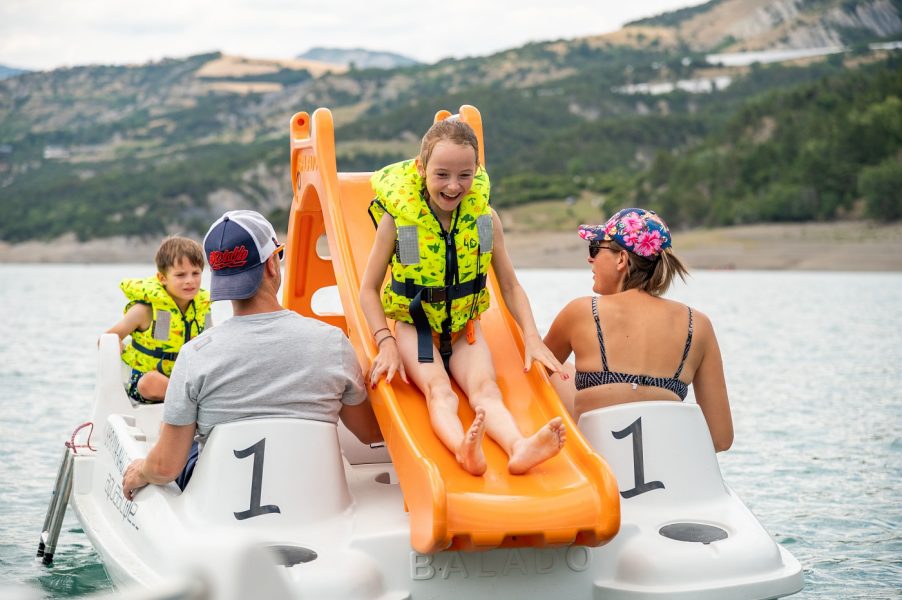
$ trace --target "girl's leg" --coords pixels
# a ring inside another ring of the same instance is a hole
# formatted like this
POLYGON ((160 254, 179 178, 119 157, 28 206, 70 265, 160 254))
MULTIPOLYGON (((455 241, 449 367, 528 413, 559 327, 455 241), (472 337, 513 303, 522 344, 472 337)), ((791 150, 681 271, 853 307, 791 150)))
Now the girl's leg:
POLYGON ((476 417, 465 434, 457 413, 458 407, 458 398, 452 389, 450 380, 437 349, 433 348, 433 363, 418 363, 417 358, 417 339, 415 327, 399 321, 396 326, 395 333, 406 374, 425 395, 431 423, 436 434, 446 447, 454 453, 457 461, 465 470, 474 475, 482 475, 487 468, 482 448, 482 440, 485 429, 485 415, 483 411, 477 411, 476 417))
POLYGON ((462 335, 455 344, 450 366, 453 376, 469 399, 471 406, 476 410, 483 409, 485 413, 486 431, 505 451, 510 457, 508 467, 511 474, 521 474, 558 453, 563 446, 566 432, 560 417, 555 417, 528 438, 523 435, 505 404, 497 384, 490 350, 486 344, 480 323, 476 321, 476 341, 471 346, 462 335))

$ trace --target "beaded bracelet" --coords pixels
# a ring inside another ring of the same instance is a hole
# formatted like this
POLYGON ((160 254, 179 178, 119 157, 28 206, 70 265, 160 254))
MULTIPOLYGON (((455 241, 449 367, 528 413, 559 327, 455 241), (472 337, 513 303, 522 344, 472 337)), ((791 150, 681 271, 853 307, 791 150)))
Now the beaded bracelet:
POLYGON ((377 347, 381 347, 381 345, 384 341, 388 339, 392 339, 395 340, 395 337, 390 334, 380 339, 377 343, 377 347))
POLYGON ((383 331, 389 331, 391 330, 387 327, 382 327, 384 328, 379 329, 372 334, 374 339, 375 339, 376 335, 382 332, 383 331))

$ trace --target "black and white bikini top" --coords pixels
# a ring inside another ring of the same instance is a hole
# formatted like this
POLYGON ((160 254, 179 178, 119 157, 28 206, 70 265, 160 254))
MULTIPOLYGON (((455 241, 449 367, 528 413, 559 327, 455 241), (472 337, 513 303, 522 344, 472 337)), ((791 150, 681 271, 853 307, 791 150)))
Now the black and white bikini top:
POLYGON ((605 347, 597 309, 597 297, 592 297, 592 310, 596 326, 601 355, 603 371, 588 372, 576 371, 575 378, 576 389, 580 390, 596 386, 619 383, 657 387, 671 391, 684 400, 688 392, 688 384, 678 379, 682 370, 691 345, 693 332, 693 317, 691 308, 687 307, 689 311, 689 319, 688 334, 680 364, 675 373, 672 377, 656 377, 615 372, 609 371, 605 347))

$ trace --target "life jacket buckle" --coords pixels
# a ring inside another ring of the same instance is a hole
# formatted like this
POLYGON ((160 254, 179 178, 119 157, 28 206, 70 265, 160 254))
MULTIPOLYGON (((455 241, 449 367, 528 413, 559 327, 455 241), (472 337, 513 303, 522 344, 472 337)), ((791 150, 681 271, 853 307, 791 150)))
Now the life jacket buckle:
POLYGON ((447 301, 448 297, 448 287, 430 287, 424 289, 424 301, 432 303, 438 303, 447 301))
POLYGON ((439 345, 438 349, 446 371, 450 371, 450 359, 453 352, 452 339, 451 332, 446 330, 439 334, 439 345))
POLYGON ((439 353, 443 358, 452 354, 452 335, 448 332, 442 332, 439 337, 439 353))

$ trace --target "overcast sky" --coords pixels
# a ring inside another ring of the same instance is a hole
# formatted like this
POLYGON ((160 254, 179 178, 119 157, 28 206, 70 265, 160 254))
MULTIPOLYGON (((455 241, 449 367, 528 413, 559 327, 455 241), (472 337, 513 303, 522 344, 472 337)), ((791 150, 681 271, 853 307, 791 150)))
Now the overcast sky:
POLYGON ((181 57, 215 50, 255 58, 292 58, 315 46, 393 51, 428 63, 447 57, 479 56, 531 42, 598 34, 617 30, 626 22, 682 7, 701 4, 703 0, 460 0, 439 3, 428 0, 151 0, 0 0, 0 65, 36 70, 87 64, 136 64, 167 57, 181 57))

